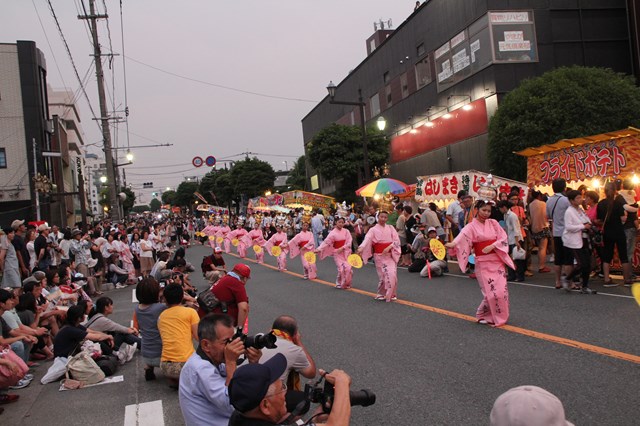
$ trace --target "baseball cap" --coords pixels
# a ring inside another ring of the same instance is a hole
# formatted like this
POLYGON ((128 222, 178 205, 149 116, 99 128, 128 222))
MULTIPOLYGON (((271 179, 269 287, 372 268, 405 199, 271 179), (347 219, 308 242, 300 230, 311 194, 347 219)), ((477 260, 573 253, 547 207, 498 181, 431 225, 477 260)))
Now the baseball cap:
POLYGON ((266 395, 271 384, 278 380, 285 371, 287 364, 285 355, 278 353, 263 364, 249 364, 241 367, 236 370, 228 387, 230 402, 239 412, 244 413, 252 410, 257 407, 266 395))
POLYGON ((250 267, 245 264, 239 263, 240 264, 236 264, 232 270, 233 271, 237 273, 241 276, 246 278, 250 278, 250 276, 251 272, 250 267))
POLYGON ((45 223, 38 226, 38 230, 39 232, 43 232, 43 231, 51 229, 48 225, 49 224, 45 223))
POLYGON ((432 232, 437 232, 436 228, 432 226, 428 228, 427 233, 428 235, 428 233, 434 231, 432 232))
POLYGON ((46 276, 45 272, 41 271, 34 271, 32 275, 37 281, 41 281, 45 279, 46 277, 46 276))
POLYGON ((73 229, 71 233, 72 237, 73 237, 77 235, 81 235, 82 233, 82 231, 78 229, 73 229))
POLYGON ((221 247, 215 247, 214 250, 215 253, 222 253, 223 251, 221 247))
POLYGON ((20 226, 24 224, 25 221, 23 220, 14 220, 11 225, 11 227, 13 230, 17 230, 20 226))
POLYGON ((554 395, 542 388, 530 385, 526 385, 513 388, 504 393, 497 398, 490 414, 490 426, 497 426, 572 426, 574 425, 566 420, 563 406, 560 400, 554 395))

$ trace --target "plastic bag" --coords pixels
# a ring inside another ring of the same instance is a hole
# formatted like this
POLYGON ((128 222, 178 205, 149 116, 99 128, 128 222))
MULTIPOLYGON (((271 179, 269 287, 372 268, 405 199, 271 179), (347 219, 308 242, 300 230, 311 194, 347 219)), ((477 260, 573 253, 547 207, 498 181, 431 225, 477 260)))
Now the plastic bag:
POLYGON ((526 257, 526 252, 523 248, 516 246, 515 245, 512 251, 512 259, 515 260, 524 260, 526 257))

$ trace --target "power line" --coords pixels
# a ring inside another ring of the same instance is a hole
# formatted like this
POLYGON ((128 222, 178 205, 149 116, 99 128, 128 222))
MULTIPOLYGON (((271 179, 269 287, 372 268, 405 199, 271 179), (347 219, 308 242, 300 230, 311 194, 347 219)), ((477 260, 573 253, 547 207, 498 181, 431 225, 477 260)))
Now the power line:
POLYGON ((129 112, 128 104, 127 87, 126 63, 125 52, 124 29, 123 18, 123 13, 122 0, 120 0, 120 16, 121 38, 121 42, 123 59, 122 63, 123 67, 123 78, 124 90, 125 112, 125 120, 126 132, 127 147, 131 146, 130 145, 129 136, 129 124, 128 120, 129 112))
POLYGON ((194 82, 210 86, 246 94, 262 97, 283 100, 301 102, 318 103, 318 101, 314 100, 278 96, 255 92, 214 83, 204 81, 174 73, 148 64, 127 56, 126 58, 139 64, 163 73, 194 82))
POLYGON ((66 50, 73 68, 74 72, 79 83, 93 117, 94 118, 99 129, 101 129, 100 125, 97 121, 97 117, 94 111, 81 79, 76 66, 68 44, 62 30, 59 22, 52 5, 51 0, 47 0, 48 5, 51 13, 55 21, 57 28, 66 50))

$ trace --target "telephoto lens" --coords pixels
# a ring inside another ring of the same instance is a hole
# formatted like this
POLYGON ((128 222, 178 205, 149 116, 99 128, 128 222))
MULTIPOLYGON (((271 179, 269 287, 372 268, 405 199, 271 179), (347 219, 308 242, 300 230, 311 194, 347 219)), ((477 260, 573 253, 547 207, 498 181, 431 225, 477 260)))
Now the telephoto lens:
POLYGON ((267 348, 272 349, 277 347, 275 343, 277 339, 273 331, 267 334, 259 333, 254 336, 247 336, 244 342, 245 348, 254 347, 252 348, 260 349, 267 348))
POLYGON ((350 402, 351 406, 359 406, 366 407, 375 404, 376 400, 376 395, 371 391, 366 389, 362 389, 359 391, 350 391, 350 402))

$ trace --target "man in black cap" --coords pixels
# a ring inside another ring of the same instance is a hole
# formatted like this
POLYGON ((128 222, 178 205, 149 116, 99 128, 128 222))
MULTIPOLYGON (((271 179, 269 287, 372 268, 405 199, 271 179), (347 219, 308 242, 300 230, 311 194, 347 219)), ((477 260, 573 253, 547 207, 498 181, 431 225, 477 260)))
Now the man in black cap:
MULTIPOLYGON (((278 425, 288 418, 285 395, 287 390, 286 384, 280 379, 287 366, 286 358, 281 354, 277 354, 263 364, 250 364, 237 369, 229 385, 229 398, 236 411, 233 413, 229 422, 229 426, 255 426, 278 425)), ((349 391, 351 379, 343 370, 335 370, 325 375, 325 379, 335 386, 335 394, 331 412, 325 425, 348 425, 351 409, 349 391)), ((307 423, 311 426, 316 423, 307 423)))

